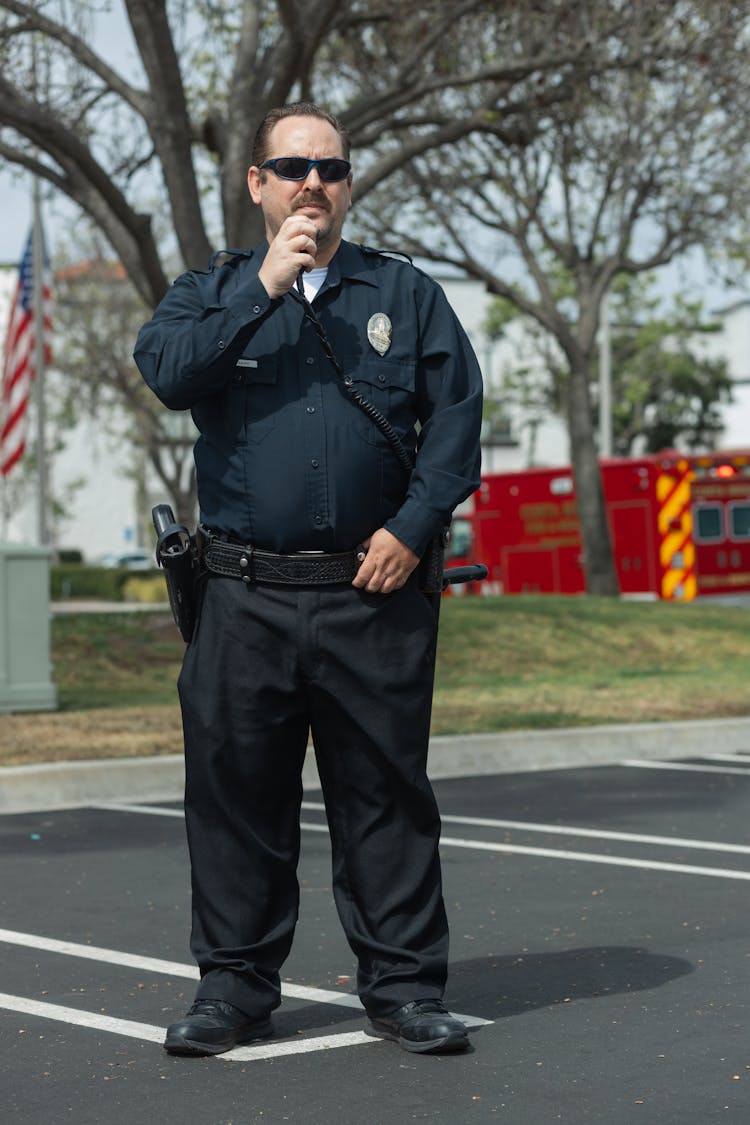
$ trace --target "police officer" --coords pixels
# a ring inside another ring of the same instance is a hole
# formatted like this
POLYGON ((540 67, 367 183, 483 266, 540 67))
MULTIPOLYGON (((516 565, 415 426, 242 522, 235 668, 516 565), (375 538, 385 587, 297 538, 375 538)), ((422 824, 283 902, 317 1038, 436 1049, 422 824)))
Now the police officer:
POLYGON ((191 948, 202 974, 194 1005, 167 1033, 165 1050, 178 1055, 214 1054, 271 1034, 270 1012, 280 1003, 280 969, 289 952, 298 912, 301 770, 311 732, 332 840, 334 901, 358 965, 357 988, 367 1014, 366 1031, 417 1053, 464 1049, 467 1029, 443 1005, 449 943, 438 855, 439 816, 426 771, 436 638, 435 608, 419 588, 417 564, 458 503, 478 486, 481 377, 474 354, 439 286, 414 266, 343 241, 342 230, 353 192, 348 140, 340 122, 316 106, 302 103, 271 111, 257 134, 248 181, 251 200, 263 209, 267 242, 217 267, 180 276, 138 335, 134 356, 146 381, 167 407, 190 410, 200 434, 195 449, 201 517, 199 536, 206 576, 198 621, 179 679, 186 757, 185 807, 193 892, 191 948), (383 433, 346 393, 353 388, 383 414, 416 461, 408 478, 383 433), (349 387, 343 385, 295 286, 304 277, 305 290, 349 387))

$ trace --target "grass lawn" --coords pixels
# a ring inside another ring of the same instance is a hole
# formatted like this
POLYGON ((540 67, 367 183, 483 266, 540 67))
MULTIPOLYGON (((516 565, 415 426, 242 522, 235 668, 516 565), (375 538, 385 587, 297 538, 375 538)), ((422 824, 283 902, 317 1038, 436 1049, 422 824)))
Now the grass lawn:
MULTIPOLYGON (((683 604, 628 602, 607 598, 549 597, 447 598, 443 600, 432 733, 443 734, 750 715, 750 609, 703 603, 683 604)), ((175 686, 184 646, 168 614, 75 614, 52 618, 52 655, 60 709, 55 713, 0 716, 0 765, 78 758, 128 756, 181 752, 181 733, 175 686)))

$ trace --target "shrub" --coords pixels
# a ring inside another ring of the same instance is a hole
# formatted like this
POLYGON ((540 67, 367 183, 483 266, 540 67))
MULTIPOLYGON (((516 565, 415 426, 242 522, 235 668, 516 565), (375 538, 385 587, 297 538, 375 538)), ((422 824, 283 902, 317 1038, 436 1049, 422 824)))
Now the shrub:
POLYGON ((81 550, 76 548, 60 548, 57 552, 57 561, 61 564, 83 564, 83 554, 81 550))
POLYGON ((164 575, 160 573, 130 574, 122 586, 122 596, 124 601, 155 604, 167 602, 168 597, 164 575))
MULTIPOLYGON (((52 565, 50 569, 50 596, 53 601, 68 598, 89 598, 116 601, 127 600, 123 590, 127 582, 135 578, 134 572, 124 568, 108 568, 70 563, 52 565)), ((163 592, 162 597, 154 600, 166 600, 163 577, 155 570, 151 572, 144 572, 138 575, 139 581, 149 580, 155 584, 160 582, 163 592)), ((131 600, 152 600, 150 597, 144 598, 135 597, 131 600)))

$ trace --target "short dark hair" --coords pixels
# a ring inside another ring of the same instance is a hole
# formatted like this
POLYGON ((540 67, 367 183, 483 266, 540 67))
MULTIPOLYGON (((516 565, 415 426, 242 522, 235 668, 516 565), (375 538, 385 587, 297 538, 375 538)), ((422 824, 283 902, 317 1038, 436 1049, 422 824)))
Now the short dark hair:
POLYGON ((254 141, 251 160, 252 165, 258 167, 269 157, 269 138, 272 130, 279 121, 287 117, 298 116, 317 117, 329 123, 337 132, 341 140, 343 156, 349 158, 351 145, 347 132, 339 120, 334 116, 313 103, 304 102, 290 104, 270 110, 258 128, 254 141))

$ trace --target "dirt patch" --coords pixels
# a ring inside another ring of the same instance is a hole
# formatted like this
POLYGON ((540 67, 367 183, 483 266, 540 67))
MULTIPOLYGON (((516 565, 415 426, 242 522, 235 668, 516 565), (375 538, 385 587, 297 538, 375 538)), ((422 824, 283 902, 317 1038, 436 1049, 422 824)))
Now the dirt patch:
POLYGON ((182 731, 179 707, 175 705, 100 709, 80 712, 31 713, 3 716, 0 726, 0 765, 25 765, 34 763, 95 758, 135 757, 182 752, 182 731))

